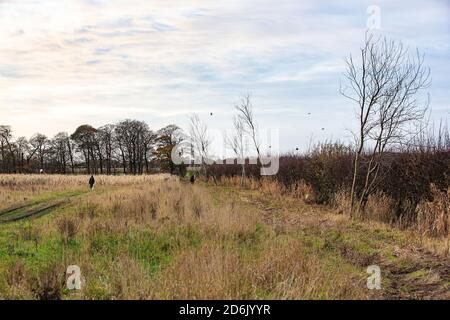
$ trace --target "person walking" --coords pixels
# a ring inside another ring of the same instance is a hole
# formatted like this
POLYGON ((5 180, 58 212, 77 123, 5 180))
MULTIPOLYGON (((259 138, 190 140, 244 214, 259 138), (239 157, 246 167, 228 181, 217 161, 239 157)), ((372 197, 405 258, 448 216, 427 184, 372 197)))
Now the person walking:
POLYGON ((93 190, 95 184, 95 180, 93 175, 92 174, 89 180, 89 185, 91 190, 93 190))

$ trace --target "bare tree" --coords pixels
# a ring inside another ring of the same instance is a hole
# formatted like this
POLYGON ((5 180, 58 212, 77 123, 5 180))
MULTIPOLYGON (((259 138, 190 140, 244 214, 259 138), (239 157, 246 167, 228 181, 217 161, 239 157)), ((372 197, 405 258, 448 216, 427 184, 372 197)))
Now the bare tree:
POLYGON ((33 147, 32 152, 28 155, 27 159, 28 163, 31 158, 32 158, 34 154, 38 154, 37 155, 39 159, 40 169, 43 170, 45 165, 45 157, 49 145, 49 141, 47 137, 43 134, 37 133, 31 137, 30 142, 31 146, 33 147))
POLYGON ((361 208, 379 180, 379 175, 385 152, 395 144, 400 142, 414 122, 420 121, 424 117, 427 107, 427 103, 419 100, 417 95, 421 89, 426 88, 430 82, 430 70, 423 65, 424 57, 417 51, 415 55, 410 55, 402 43, 384 38, 375 38, 371 35, 366 35, 364 46, 360 50, 360 57, 357 63, 351 55, 347 61, 346 79, 347 85, 340 90, 343 95, 356 103, 358 107, 356 111, 359 122, 359 128, 355 134, 356 140, 356 149, 351 194, 352 215, 355 208, 356 197, 359 197, 359 208, 361 208), (361 190, 355 190, 362 160, 366 168, 361 190), (363 155, 367 150, 368 156, 363 159, 363 155))
POLYGON ((67 164, 70 158, 68 146, 69 137, 67 133, 65 132, 60 132, 53 138, 51 142, 52 148, 54 151, 54 156, 55 156, 59 172, 66 173, 67 164))
MULTIPOLYGON (((201 168, 206 176, 208 173, 208 166, 210 163, 210 150, 211 140, 208 134, 207 126, 202 122, 197 114, 193 114, 190 118, 189 134, 192 145, 195 151, 198 155, 200 160, 201 168)), ((216 184, 217 182, 214 174, 212 174, 213 179, 216 184)))
POLYGON ((9 157, 11 158, 12 162, 12 166, 13 172, 16 172, 16 162, 15 147, 13 142, 12 141, 12 131, 10 126, 1 125, 0 128, 0 143, 2 155, 2 160, 4 165, 5 165, 6 155, 4 148, 7 147, 9 152, 9 157))
POLYGON ((234 153, 237 158, 237 163, 241 165, 241 187, 243 187, 245 179, 245 155, 246 149, 245 130, 244 123, 241 117, 235 115, 233 119, 234 131, 233 135, 229 138, 227 138, 226 144, 234 153))
POLYGON ((124 169, 126 168, 126 162, 128 163, 129 173, 138 174, 143 173, 145 154, 148 148, 147 143, 147 138, 150 131, 148 125, 142 121, 126 119, 120 122, 115 127, 115 136, 117 140, 122 157, 124 169))
POLYGON ((258 126, 254 118, 253 111, 253 107, 250 94, 246 94, 241 100, 241 103, 235 107, 238 113, 237 117, 242 124, 244 130, 249 136, 252 141, 259 160, 261 159, 260 148, 260 144, 258 126))
POLYGON ((15 144, 16 144, 16 148, 17 158, 20 163, 20 172, 23 172, 25 168, 25 158, 28 151, 29 153, 30 146, 28 140, 24 137, 19 137, 18 139, 17 137, 15 144))
POLYGON ((102 154, 102 159, 104 159, 106 168, 106 173, 111 175, 112 171, 112 162, 114 147, 114 131, 115 125, 108 124, 98 128, 97 134, 99 153, 102 154))

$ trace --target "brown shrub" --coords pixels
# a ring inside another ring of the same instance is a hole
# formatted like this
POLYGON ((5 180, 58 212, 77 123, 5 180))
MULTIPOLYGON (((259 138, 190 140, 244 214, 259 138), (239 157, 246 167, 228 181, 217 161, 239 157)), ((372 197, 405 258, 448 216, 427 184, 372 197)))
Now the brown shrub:
POLYGON ((396 219, 394 214, 395 210, 395 205, 393 199, 383 193, 380 192, 373 195, 369 195, 364 214, 365 218, 382 222, 391 223, 396 219))
POLYGON ((31 278, 30 280, 31 290, 34 294, 37 299, 42 300, 58 300, 62 299, 62 292, 64 281, 64 273, 58 264, 52 264, 45 268, 44 270, 40 271, 38 275, 31 278))
POLYGON ((193 216, 199 219, 203 211, 203 207, 202 202, 198 195, 194 195, 191 201, 191 207, 193 216))
POLYGON ((300 182, 296 182, 289 187, 289 193, 296 198, 303 200, 304 203, 311 204, 316 203, 316 197, 314 191, 311 186, 306 183, 302 181, 298 181, 300 182))
POLYGON ((57 220, 57 226, 60 233, 64 242, 67 242, 75 237, 79 230, 80 226, 79 220, 76 219, 68 216, 63 216, 57 220))
POLYGON ((346 214, 350 215, 351 209, 351 201, 350 192, 346 190, 342 189, 336 192, 333 196, 332 200, 332 204, 333 208, 337 209, 340 214, 346 214))
POLYGON ((450 188, 445 192, 440 192, 435 185, 431 185, 431 189, 433 194, 433 201, 424 201, 418 204, 416 209, 417 217, 417 228, 421 234, 434 237, 443 236, 449 236, 450 204, 450 188))
POLYGON ((9 286, 16 286, 21 283, 25 280, 25 274, 26 276, 24 264, 19 260, 16 260, 9 265, 5 273, 7 282, 9 286))

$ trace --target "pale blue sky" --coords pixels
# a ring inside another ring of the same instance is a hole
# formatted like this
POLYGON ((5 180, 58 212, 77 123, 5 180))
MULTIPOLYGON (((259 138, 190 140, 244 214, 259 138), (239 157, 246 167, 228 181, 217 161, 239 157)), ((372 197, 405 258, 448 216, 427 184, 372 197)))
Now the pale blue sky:
POLYGON ((418 47, 425 55, 432 72, 433 81, 429 90, 434 119, 448 119, 450 108, 449 98, 450 78, 450 0, 371 1, 355 0, 346 1, 248 0, 151 0, 147 1, 123 0, 0 0, 0 123, 12 125, 16 135, 28 136, 39 131, 51 136, 60 131, 73 131, 78 124, 87 123, 97 126, 127 118, 145 119, 154 130, 172 122, 186 127, 188 115, 196 111, 211 129, 231 128, 233 107, 246 92, 252 92, 256 115, 263 128, 280 129, 281 149, 285 151, 297 147, 304 148, 311 136, 316 140, 349 138, 348 130, 354 127, 353 105, 339 94, 339 82, 342 78, 345 57, 358 50, 364 37, 368 15, 366 11, 371 4, 381 8, 381 28, 377 33, 401 40, 412 49, 418 47))

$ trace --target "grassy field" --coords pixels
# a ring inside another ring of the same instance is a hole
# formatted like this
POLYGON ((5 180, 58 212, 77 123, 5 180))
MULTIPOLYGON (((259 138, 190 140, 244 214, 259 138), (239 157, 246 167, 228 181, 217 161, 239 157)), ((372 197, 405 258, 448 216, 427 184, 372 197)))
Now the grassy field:
POLYGON ((400 299, 405 298, 450 299, 450 273, 448 253, 448 239, 434 239, 422 237, 411 231, 406 232, 379 223, 353 220, 326 207, 308 204, 298 198, 278 195, 268 188, 257 191, 200 183, 193 185, 182 182, 177 178, 163 175, 130 177, 126 176, 113 177, 99 176, 94 190, 88 190, 86 176, 5 176, 0 176, 0 298, 13 299, 400 299), (69 265, 79 265, 82 276, 82 290, 66 289, 66 270, 69 265), (368 290, 366 268, 373 263, 381 267, 382 290, 368 290))

